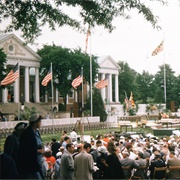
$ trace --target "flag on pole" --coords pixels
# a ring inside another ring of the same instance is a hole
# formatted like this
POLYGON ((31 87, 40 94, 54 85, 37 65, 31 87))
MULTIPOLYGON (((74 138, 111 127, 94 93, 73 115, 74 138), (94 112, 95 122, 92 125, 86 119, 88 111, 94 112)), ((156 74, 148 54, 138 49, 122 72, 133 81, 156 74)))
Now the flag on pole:
POLYGON ((91 33, 90 34, 90 29, 88 28, 86 36, 85 47, 85 53, 87 53, 88 41, 89 37, 91 33))
POLYGON ((152 51, 152 56, 154 56, 161 52, 162 50, 163 52, 163 45, 164 41, 163 40, 153 52, 152 51))
POLYGON ((72 81, 72 86, 76 89, 83 81, 83 73, 81 68, 81 75, 80 75, 72 81))
POLYGON ((129 106, 129 101, 125 90, 125 101, 124 99, 126 106, 126 110, 128 110, 129 106))
POLYGON ((132 107, 135 107, 134 99, 133 98, 133 94, 131 90, 131 96, 130 94, 129 102, 130 102, 132 107))
POLYGON ((52 80, 52 70, 51 67, 47 74, 42 81, 42 83, 40 83, 44 86, 48 86, 47 85, 50 80, 52 80))
POLYGON ((103 79, 97 82, 96 87, 96 88, 100 89, 104 88, 108 86, 108 79, 106 78, 103 79))
POLYGON ((10 69, 10 71, 7 75, 0 83, 0 84, 5 86, 10 84, 14 82, 19 76, 19 67, 18 62, 11 71, 10 69))

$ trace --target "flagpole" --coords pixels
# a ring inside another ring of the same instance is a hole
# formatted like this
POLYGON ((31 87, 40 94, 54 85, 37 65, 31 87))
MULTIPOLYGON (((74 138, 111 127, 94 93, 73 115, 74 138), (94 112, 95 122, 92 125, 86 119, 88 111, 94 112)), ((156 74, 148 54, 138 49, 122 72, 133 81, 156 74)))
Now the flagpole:
POLYGON ((52 119, 53 131, 53 135, 54 133, 54 95, 53 82, 53 77, 52 66, 52 62, 51 64, 51 71, 52 75, 51 84, 52 98, 52 119))
MULTIPOLYGON (((163 55, 164 57, 164 93, 165 105, 167 101, 166 92, 166 70, 165 59, 165 55, 163 55)), ((164 53, 163 52, 163 54, 164 54, 164 53)))
MULTIPOLYGON (((82 82, 82 110, 83 112, 84 104, 84 94, 83 81, 82 82)), ((81 74, 83 78, 83 65, 81 68, 81 74)))
POLYGON ((91 47, 91 31, 90 33, 90 88, 91 102, 91 118, 93 115, 93 101, 92 88, 92 60, 91 47))

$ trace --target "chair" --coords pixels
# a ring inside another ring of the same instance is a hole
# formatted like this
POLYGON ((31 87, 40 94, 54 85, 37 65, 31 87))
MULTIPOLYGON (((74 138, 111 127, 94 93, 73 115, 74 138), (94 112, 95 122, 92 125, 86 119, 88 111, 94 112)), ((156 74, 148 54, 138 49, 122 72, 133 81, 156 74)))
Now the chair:
POLYGON ((129 166, 122 166, 122 167, 124 174, 125 178, 128 180, 132 179, 131 178, 131 172, 132 168, 129 166))
POLYGON ((169 166, 168 171, 169 169, 168 175, 167 173, 168 177, 168 178, 172 179, 170 178, 176 179, 180 179, 180 166, 169 166))
POLYGON ((167 167, 155 167, 154 170, 153 179, 159 179, 166 180, 166 175, 167 167))
POLYGON ((132 179, 141 179, 142 180, 147 178, 147 174, 146 176, 147 170, 147 166, 141 166, 135 169, 137 169, 137 171, 139 171, 137 176, 135 171, 135 175, 133 175, 132 179))

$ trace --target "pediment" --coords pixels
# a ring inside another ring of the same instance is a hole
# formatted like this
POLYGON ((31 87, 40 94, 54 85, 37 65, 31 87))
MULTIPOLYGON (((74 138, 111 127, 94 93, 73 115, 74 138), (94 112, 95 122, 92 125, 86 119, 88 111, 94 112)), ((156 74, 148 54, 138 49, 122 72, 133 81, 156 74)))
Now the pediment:
POLYGON ((0 48, 4 48, 3 49, 6 54, 8 59, 19 59, 35 61, 40 61, 40 58, 38 54, 36 53, 30 48, 21 41, 18 37, 13 34, 8 34, 6 35, 0 35, 0 48))
POLYGON ((120 69, 119 65, 115 62, 111 56, 102 56, 104 57, 99 57, 98 60, 98 62, 100 69, 105 69, 103 68, 107 69, 111 69, 118 70, 120 69))

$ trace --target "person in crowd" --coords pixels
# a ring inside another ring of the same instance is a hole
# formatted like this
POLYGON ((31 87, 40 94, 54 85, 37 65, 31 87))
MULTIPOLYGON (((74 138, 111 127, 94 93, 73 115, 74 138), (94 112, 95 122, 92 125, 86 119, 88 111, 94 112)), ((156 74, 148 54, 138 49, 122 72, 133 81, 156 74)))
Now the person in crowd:
POLYGON ((76 156, 75 157, 74 163, 75 175, 75 180, 93 180, 92 172, 93 174, 96 170, 94 166, 94 162, 92 157, 89 153, 89 152, 91 148, 91 144, 89 143, 85 143, 83 147, 83 150, 76 156))
POLYGON ((116 147, 112 141, 108 142, 108 144, 107 149, 109 153, 109 154, 106 159, 102 159, 102 164, 103 162, 106 168, 105 173, 104 175, 105 179, 125 179, 124 173, 119 159, 116 152, 116 147))
POLYGON ((99 146, 98 149, 99 154, 97 158, 97 162, 96 164, 99 169, 97 172, 98 178, 99 179, 105 179, 105 175, 106 167, 102 161, 106 159, 108 155, 108 152, 106 147, 104 146, 99 146))
POLYGON ((70 133, 70 137, 72 142, 77 142, 77 134, 74 128, 70 133))
POLYGON ((52 178, 56 179, 60 179, 60 172, 61 160, 62 152, 58 152, 56 155, 56 161, 54 165, 54 177, 52 178))
POLYGON ((136 161, 136 162, 139 166, 136 170, 134 174, 134 177, 142 177, 140 178, 145 179, 146 178, 145 171, 146 170, 140 168, 144 166, 146 167, 147 166, 147 162, 146 159, 143 158, 143 153, 142 152, 138 152, 138 159, 134 161, 136 161))
MULTIPOLYGON (((149 165, 150 175, 151 180, 152 179, 154 174, 154 171, 155 167, 166 167, 166 164, 165 163, 162 159, 162 157, 160 153, 158 154, 159 153, 155 154, 155 159, 152 160, 150 166, 149 165)), ((158 179, 162 179, 164 176, 164 172, 160 171, 158 172, 157 173, 155 178, 158 179)))
POLYGON ((2 121, 5 122, 7 121, 7 118, 3 115, 2 117, 2 121))
POLYGON ((72 155, 74 151, 74 145, 73 143, 69 143, 66 145, 66 149, 65 149, 63 154, 62 155, 61 160, 60 173, 61 171, 60 175, 60 179, 63 180, 74 180, 74 161, 72 155))
POLYGON ((107 149, 107 145, 109 141, 108 135, 106 133, 103 138, 103 142, 106 142, 103 144, 107 149))
POLYGON ((62 132, 62 136, 60 138, 60 143, 62 146, 63 141, 64 143, 64 139, 67 135, 68 137, 67 132, 68 131, 63 130, 62 132))
POLYGON ((70 143, 71 142, 69 137, 67 135, 64 139, 63 144, 62 142, 62 146, 66 148, 66 145, 70 143))
POLYGON ((19 176, 19 174, 14 161, 11 157, 4 153, 0 153, 0 179, 17 179, 21 178, 19 176))
POLYGON ((56 155, 59 151, 59 149, 61 145, 59 142, 57 142, 55 138, 53 138, 51 144, 52 155, 56 158, 58 157, 56 155))
POLYGON ((93 149, 95 150, 91 152, 91 154, 95 163, 97 162, 98 152, 98 147, 102 146, 102 141, 101 140, 97 140, 96 143, 96 149, 93 149))
POLYGON ((18 162, 19 146, 19 144, 20 136, 23 131, 27 126, 28 124, 24 122, 21 122, 15 125, 14 129, 13 133, 8 136, 5 141, 4 148, 4 153, 11 157, 15 162, 15 164, 17 168, 18 169, 19 169, 18 162))
POLYGON ((46 119, 50 119, 50 116, 48 112, 46 115, 46 119))
POLYGON ((47 149, 44 154, 46 162, 48 163, 48 169, 51 170, 52 170, 54 165, 56 161, 56 159, 53 155, 52 157, 52 153, 51 149, 47 149))
POLYGON ((81 143, 79 143, 76 148, 77 148, 73 154, 73 158, 74 160, 75 156, 79 154, 83 149, 83 144, 81 143))
MULTIPOLYGON (((167 164, 168 168, 170 166, 180 166, 180 158, 177 158, 174 151, 171 151, 169 155, 170 159, 169 157, 167 164)), ((176 179, 177 177, 180 178, 180 171, 178 170, 174 170, 170 171, 167 175, 167 177, 172 179, 176 179)))
POLYGON ((21 178, 26 179, 43 179, 42 167, 43 159, 44 149, 40 134, 38 129, 40 128, 41 124, 42 117, 37 113, 30 116, 29 121, 29 125, 22 133, 20 137, 19 154, 19 165, 21 169, 21 178))
POLYGON ((131 171, 130 169, 136 168, 140 167, 139 166, 137 162, 133 159, 131 159, 129 158, 129 154, 126 150, 126 152, 124 151, 122 155, 124 157, 121 159, 120 160, 122 167, 129 166, 130 168, 129 170, 124 169, 123 171, 126 178, 129 179, 131 176, 131 171))

